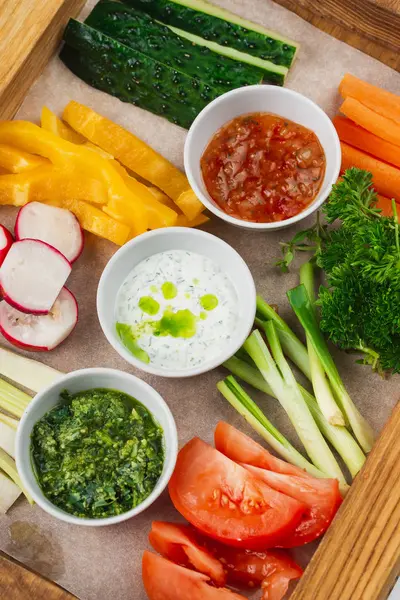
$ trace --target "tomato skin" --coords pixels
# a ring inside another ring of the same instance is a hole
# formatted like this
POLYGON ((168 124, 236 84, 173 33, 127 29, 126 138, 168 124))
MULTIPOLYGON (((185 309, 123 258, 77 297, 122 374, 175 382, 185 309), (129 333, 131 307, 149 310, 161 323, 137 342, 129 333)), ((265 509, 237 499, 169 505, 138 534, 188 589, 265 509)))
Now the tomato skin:
POLYGON ((216 585, 221 586, 225 585, 226 581, 226 575, 222 563, 217 559, 203 546, 199 542, 193 529, 186 525, 157 521, 153 521, 152 525, 152 529, 149 535, 149 540, 153 548, 163 556, 168 559, 182 566, 189 567, 193 567, 198 571, 207 575, 211 578, 216 585))
POLYGON ((244 463, 276 472, 303 477, 312 477, 301 469, 274 456, 269 451, 249 437, 226 422, 220 421, 217 425, 214 436, 215 444, 216 449, 223 453, 232 460, 239 463, 244 463))
POLYGON ((305 478, 278 473, 248 465, 243 465, 255 476, 259 478, 275 489, 296 499, 307 505, 308 509, 296 529, 277 545, 278 547, 289 548, 303 545, 315 540, 326 531, 333 519, 342 501, 339 489, 339 485, 337 479, 319 479, 311 477, 305 478))
POLYGON ((243 596, 235 593, 225 588, 216 588, 209 585, 209 579, 206 575, 187 569, 172 562, 158 555, 145 551, 142 560, 142 577, 144 586, 149 600, 246 600, 243 596))
POLYGON ((189 522, 206 535, 229 545, 257 550, 277 546, 298 526, 306 506, 297 500, 275 491, 259 479, 252 476, 248 470, 237 464, 198 438, 194 438, 180 450, 175 469, 169 484, 170 497, 175 507, 189 522))

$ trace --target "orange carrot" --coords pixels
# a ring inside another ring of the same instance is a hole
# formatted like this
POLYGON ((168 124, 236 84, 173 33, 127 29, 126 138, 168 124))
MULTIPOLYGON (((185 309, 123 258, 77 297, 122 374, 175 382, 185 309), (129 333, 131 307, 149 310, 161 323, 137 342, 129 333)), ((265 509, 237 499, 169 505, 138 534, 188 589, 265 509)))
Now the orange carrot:
POLYGON ((337 116, 332 119, 340 139, 340 140, 352 146, 360 149, 378 158, 395 166, 400 167, 400 147, 380 138, 359 126, 349 119, 341 116, 337 116))
POLYGON ((400 123, 400 97, 394 94, 357 78, 347 72, 343 78, 339 86, 339 90, 343 98, 351 97, 357 100, 372 110, 383 116, 391 119, 400 123))
MULTIPOLYGON (((394 217, 393 213, 392 200, 389 198, 385 197, 381 195, 378 195, 378 201, 375 207, 381 209, 381 215, 383 216, 394 217)), ((397 208, 398 214, 400 211, 400 206, 398 205, 397 204, 397 208)))
POLYGON ((356 167, 371 172, 373 177, 373 186, 378 193, 390 198, 395 198, 396 202, 400 202, 400 170, 342 142, 341 144, 342 154, 342 171, 352 167, 356 167))
POLYGON ((398 124, 394 121, 378 114, 357 100, 347 97, 339 110, 349 118, 375 135, 388 141, 400 147, 400 124, 398 124))

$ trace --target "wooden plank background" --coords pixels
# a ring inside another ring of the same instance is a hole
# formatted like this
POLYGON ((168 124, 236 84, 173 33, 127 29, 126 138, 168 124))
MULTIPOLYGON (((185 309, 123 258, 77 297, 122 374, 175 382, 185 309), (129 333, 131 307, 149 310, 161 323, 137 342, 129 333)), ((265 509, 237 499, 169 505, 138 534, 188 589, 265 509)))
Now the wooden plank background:
POLYGON ((274 0, 279 4, 290 10, 315 26, 336 38, 341 40, 385 63, 400 72, 400 0, 274 0))
POLYGON ((70 17, 78 15, 86 0, 0 0, 0 119, 9 119, 13 117, 31 86, 44 69, 50 59, 54 54, 61 40, 63 31, 70 17))
POLYGON ((76 597, 71 594, 52 582, 36 574, 16 561, 8 557, 0 552, 0 598, 3 600, 74 600, 76 597))
POLYGON ((400 569, 400 402, 398 404, 369 456, 363 469, 352 484, 346 499, 312 559, 290 600, 386 600, 400 569), (392 487, 384 484, 390 479, 398 484, 392 487))

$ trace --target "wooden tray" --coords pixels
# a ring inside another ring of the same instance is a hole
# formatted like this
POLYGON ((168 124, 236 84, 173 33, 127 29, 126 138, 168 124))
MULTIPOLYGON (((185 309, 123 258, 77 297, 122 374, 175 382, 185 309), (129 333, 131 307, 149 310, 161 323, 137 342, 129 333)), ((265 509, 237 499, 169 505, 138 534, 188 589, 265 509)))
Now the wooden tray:
POLYGON ((279 4, 297 14, 320 29, 378 59, 400 72, 400 0, 274 0, 279 4))
MULTIPOLYGON (((291 600, 380 600, 386 598, 398 573, 400 551, 400 403, 394 411, 369 457, 365 467, 355 480, 343 505, 311 561, 291 600)), ((30 0, 0 0, 0 71, 0 119, 12 118, 30 88, 58 47, 65 24, 70 16, 76 16, 84 4, 84 0, 49 0, 35 3, 30 0)), ((328 32, 359 47, 390 65, 399 68, 400 60, 396 54, 400 48, 400 0, 359 1, 355 0, 277 0, 281 3, 328 32), (342 24, 346 14, 346 29, 341 29, 337 24, 342 24), (380 44, 385 41, 392 49, 383 49, 380 44), (375 25, 372 29, 368 24, 371 14, 375 25)), ((20 566, 3 558, 0 562, 1 586, 6 579, 13 582, 6 595, 0 597, 15 598, 29 597, 25 595, 12 595, 10 590, 16 586, 31 585, 29 599, 70 597, 57 587, 50 589, 48 580, 33 577, 31 572, 21 575, 20 566)))

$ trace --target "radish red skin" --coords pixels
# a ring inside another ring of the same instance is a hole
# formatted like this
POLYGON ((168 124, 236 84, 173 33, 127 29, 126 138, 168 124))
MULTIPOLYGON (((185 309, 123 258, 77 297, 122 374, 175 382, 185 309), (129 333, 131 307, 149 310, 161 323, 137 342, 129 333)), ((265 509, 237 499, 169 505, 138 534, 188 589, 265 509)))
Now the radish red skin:
POLYGON ((75 323, 72 329, 68 332, 66 336, 62 339, 55 345, 51 347, 45 346, 36 346, 28 344, 16 339, 8 333, 8 332, 3 326, 0 319, 0 332, 6 340, 10 342, 14 346, 25 351, 36 352, 47 352, 53 350, 66 340, 70 336, 74 330, 77 324, 79 316, 78 304, 76 299, 74 295, 68 288, 64 286, 63 290, 65 290, 70 296, 73 301, 75 307, 76 315, 75 323))
POLYGON ((2 247, 0 249, 0 266, 4 261, 11 247, 14 242, 14 239, 11 233, 5 226, 1 225, 0 226, 0 238, 3 234, 4 238, 4 243, 2 247))
MULTIPOLYGON (((49 313, 51 309, 51 305, 48 310, 32 309, 32 307, 27 307, 22 305, 18 302, 9 294, 7 290, 4 286, 1 280, 1 270, 0 273, 0 291, 4 299, 9 305, 26 314, 39 315, 45 315, 49 313)), ((71 264, 63 254, 58 250, 49 244, 43 241, 30 238, 26 238, 23 240, 19 240, 12 245, 20 244, 26 242, 34 242, 38 244, 42 244, 47 247, 53 252, 60 256, 65 263, 67 263, 70 269, 69 275, 72 269, 71 264)))
POLYGON ((15 225, 15 236, 17 241, 25 239, 36 239, 54 247, 65 256, 68 261, 72 264, 79 258, 83 251, 84 247, 84 233, 75 215, 69 210, 51 206, 34 201, 20 208, 17 217, 15 225), (79 240, 77 248, 72 254, 63 252, 61 248, 54 245, 57 242, 45 235, 43 237, 43 231, 38 232, 38 228, 34 221, 34 213, 29 216, 29 212, 33 210, 39 211, 44 211, 43 218, 40 223, 39 227, 43 225, 47 218, 51 218, 54 210, 67 216, 71 224, 71 219, 76 230, 79 231, 79 240), (28 222, 31 216, 32 222, 30 227, 28 222))

